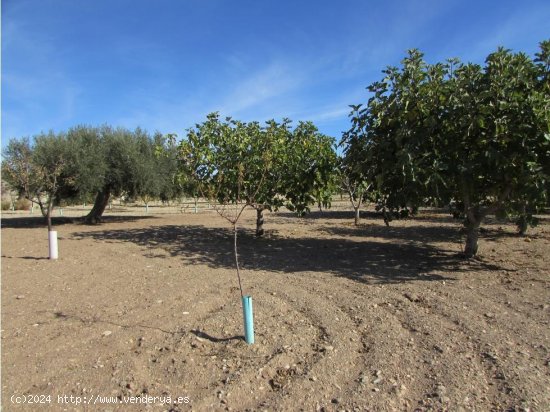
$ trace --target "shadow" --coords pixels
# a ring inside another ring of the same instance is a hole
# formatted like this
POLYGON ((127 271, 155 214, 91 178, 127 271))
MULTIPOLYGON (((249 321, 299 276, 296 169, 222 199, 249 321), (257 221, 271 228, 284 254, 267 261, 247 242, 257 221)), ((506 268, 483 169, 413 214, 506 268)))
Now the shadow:
MULTIPOLYGON (((350 205, 350 210, 335 210, 327 209, 322 211, 316 210, 299 217, 296 213, 283 211, 273 212, 270 218, 278 218, 294 220, 311 221, 315 221, 323 219, 348 220, 353 222, 355 214, 350 205)), ((360 217, 364 218, 380 220, 383 225, 383 215, 379 212, 368 210, 361 210, 360 217)))
POLYGON ((370 223, 362 223, 357 226, 345 226, 325 225, 320 228, 321 231, 330 235, 346 237, 370 237, 394 240, 403 240, 409 242, 420 242, 424 243, 435 242, 457 242, 461 240, 462 234, 459 226, 439 225, 441 226, 423 226, 417 225, 404 227, 395 225, 388 226, 370 223))
MULTIPOLYGON (((67 321, 77 321, 86 324, 100 323, 105 324, 116 326, 126 329, 137 328, 141 328, 155 330, 168 334, 174 335, 181 334, 185 334, 184 330, 174 331, 168 331, 161 328, 147 325, 139 324, 123 324, 107 320, 103 320, 95 316, 90 319, 83 318, 79 316, 65 313, 61 311, 53 312, 53 314, 55 319, 67 321)), ((36 313, 52 313, 45 311, 40 311, 36 313)))
MULTIPOLYGON (((25 228, 29 229, 40 228, 48 228, 45 219, 41 216, 30 216, 26 217, 1 218, 1 228, 25 228)), ((148 219, 154 219, 158 217, 154 216, 146 216, 126 215, 114 216, 108 215, 102 217, 102 222, 95 225, 96 226, 100 226, 105 223, 120 223, 131 222, 148 219)), ((52 217, 52 227, 60 226, 68 224, 85 224, 84 217, 52 217)))
MULTIPOLYGON (((30 229, 43 227, 43 228, 47 229, 47 224, 45 219, 41 216, 30 216, 26 217, 13 217, 7 218, 3 217, 1 220, 1 228, 26 228, 30 229)), ((73 224, 79 218, 65 217, 52 217, 52 226, 60 226, 68 224, 73 224)))
POLYGON ((36 260, 49 260, 49 258, 47 257, 41 257, 25 256, 21 257, 13 256, 1 255, 2 259, 17 259, 36 260))
MULTIPOLYGON (((468 265, 454 252, 439 249, 427 243, 425 239, 418 241, 411 241, 405 232, 397 233, 391 242, 367 240, 358 240, 354 238, 283 237, 270 231, 264 238, 256 238, 253 230, 239 230, 239 259, 242 269, 250 271, 265 271, 291 273, 298 276, 305 272, 326 272, 367 283, 388 283, 418 280, 432 281, 450 279, 436 273, 445 270, 458 272, 471 270, 498 269, 496 266, 482 262, 468 262, 468 265)), ((166 225, 141 228, 74 233, 74 239, 92 238, 98 241, 111 243, 130 242, 137 244, 146 249, 163 249, 171 257, 182 259, 188 265, 206 265, 213 268, 234 268, 233 234, 231 230, 223 228, 209 228, 198 225, 179 226, 175 225, 166 225)))
MULTIPOLYGON (((349 210, 342 210, 326 209, 321 212, 317 210, 311 212, 301 217, 292 212, 281 211, 273 213, 270 217, 275 218, 280 217, 281 219, 298 220, 304 222, 322 220, 346 220, 350 222, 354 222, 354 212, 350 206, 349 210)), ((417 214, 406 217, 396 218, 390 223, 390 227, 397 222, 402 221, 412 221, 429 222, 437 224, 443 223, 456 225, 457 227, 461 227, 464 218, 455 218, 447 208, 422 208, 417 214)), ((515 219, 498 219, 493 215, 489 215, 485 219, 482 225, 482 229, 495 226, 506 226, 515 227, 515 219)), ((360 216, 362 220, 375 220, 380 222, 380 224, 385 226, 382 213, 371 209, 369 210, 361 210, 360 216)), ((546 211, 536 216, 541 224, 550 222, 550 217, 546 211)))
MULTIPOLYGON (((354 219, 355 213, 350 204, 349 208, 342 209, 342 208, 335 209, 313 210, 301 217, 299 217, 296 213, 288 211, 283 211, 273 212, 273 216, 280 216, 286 218, 297 218, 318 220, 319 219, 354 219)), ((453 218, 449 211, 443 208, 421 208, 417 214, 412 215, 398 219, 394 217, 395 220, 421 219, 430 219, 435 218, 439 219, 449 217, 451 221, 453 218)), ((372 209, 374 208, 367 206, 368 209, 361 208, 360 213, 360 218, 373 219, 379 219, 383 221, 383 213, 372 209)))
MULTIPOLYGON (((88 225, 91 226, 100 226, 107 223, 120 223, 133 222, 143 220, 154 219, 158 219, 158 216, 150 215, 104 215, 101 222, 95 225, 88 225)), ((82 224, 86 224, 84 221, 84 217, 78 218, 82 224)))
POLYGON ((218 338, 210 335, 202 331, 198 330, 191 330, 190 332, 196 336, 202 339, 205 339, 215 343, 224 342, 235 340, 245 340, 245 337, 243 336, 236 335, 232 337, 224 338, 218 338))

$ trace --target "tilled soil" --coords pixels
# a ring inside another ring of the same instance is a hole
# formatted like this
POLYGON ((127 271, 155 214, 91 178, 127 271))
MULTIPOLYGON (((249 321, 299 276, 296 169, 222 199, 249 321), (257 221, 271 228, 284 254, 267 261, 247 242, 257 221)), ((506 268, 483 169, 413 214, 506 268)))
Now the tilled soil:
POLYGON ((550 223, 547 217, 524 238, 514 234, 514 226, 491 221, 482 234, 479 259, 467 261, 460 257, 463 237, 458 223, 443 213, 425 211, 413 219, 393 222, 388 228, 371 212, 357 228, 352 223, 352 212, 328 211, 299 219, 288 213, 266 214, 266 236, 261 239, 254 238, 255 213, 245 213, 239 234, 239 252, 244 292, 253 297, 256 344, 248 345, 243 340, 243 318, 234 261, 232 234, 224 220, 209 210, 196 214, 186 213, 146 216, 110 215, 102 225, 88 226, 73 222, 58 222, 60 260, 47 260, 47 232, 38 218, 6 217, 2 223, 2 410, 123 410, 208 411, 213 410, 324 411, 550 411, 550 280, 547 262, 550 251, 550 223))

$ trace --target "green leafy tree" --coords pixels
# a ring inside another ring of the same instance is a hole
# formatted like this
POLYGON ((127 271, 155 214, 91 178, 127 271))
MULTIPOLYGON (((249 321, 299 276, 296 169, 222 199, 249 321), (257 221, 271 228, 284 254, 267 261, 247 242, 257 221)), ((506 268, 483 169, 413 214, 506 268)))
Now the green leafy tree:
POLYGON ((455 59, 433 65, 426 64, 420 51, 412 50, 402 63, 402 68, 387 68, 384 79, 368 87, 373 94, 365 108, 357 108, 349 134, 362 142, 362 163, 368 165, 375 164, 373 173, 380 208, 394 216, 406 213, 423 204, 454 204, 458 213, 464 217, 466 230, 465 255, 470 258, 478 253, 479 227, 490 213, 499 216, 519 216, 533 224, 532 215, 547 203, 549 154, 548 87, 544 80, 548 78, 548 42, 543 42, 536 63, 523 53, 514 54, 502 48, 488 56, 484 67, 473 64, 462 65, 455 59))
POLYGON ((39 205, 41 211, 47 222, 48 230, 52 231, 52 222, 51 218, 54 207, 59 203, 60 195, 65 188, 73 185, 76 177, 69 172, 68 163, 68 148, 66 134, 49 132, 40 134, 34 137, 32 146, 29 139, 12 139, 5 150, 2 168, 3 176, 12 187, 18 191, 19 195, 39 205))
POLYGON ((343 159, 339 169, 340 175, 339 175, 341 186, 341 190, 345 191, 348 194, 350 202, 354 211, 354 224, 357 226, 360 222, 360 213, 363 202, 369 199, 370 190, 373 185, 360 173, 356 173, 353 168, 348 166, 343 159))
MULTIPOLYGON (((13 190, 17 191, 19 195, 24 197, 34 203, 42 202, 43 195, 43 185, 40 179, 41 172, 39 168, 33 161, 33 152, 32 147, 28 138, 21 139, 11 139, 2 154, 2 176, 13 190)), ((42 203, 41 212, 46 216, 44 205, 42 203)))
POLYGON ((280 182, 280 192, 286 200, 285 207, 301 215, 310 211, 310 206, 314 204, 325 207, 330 207, 332 195, 337 191, 337 184, 338 178, 337 167, 338 161, 334 145, 334 139, 319 132, 312 122, 299 122, 282 146, 279 150, 282 154, 280 166, 282 166, 280 182))
POLYGON ((360 211, 364 201, 376 198, 373 190, 375 177, 373 163, 366 163, 368 152, 369 142, 362 137, 365 135, 364 124, 358 120, 363 112, 360 105, 351 105, 352 111, 349 115, 352 117, 353 125, 352 129, 344 133, 340 145, 343 150, 343 155, 340 160, 339 165, 339 171, 340 189, 347 193, 351 204, 354 210, 354 224, 359 226, 360 220, 360 211))
POLYGON ((162 144, 159 137, 152 138, 147 132, 139 128, 132 131, 122 128, 113 128, 106 125, 98 129, 99 141, 98 161, 94 165, 94 169, 102 172, 97 174, 95 202, 93 207, 85 219, 87 223, 95 224, 99 222, 112 196, 120 196, 124 194, 133 198, 139 198, 144 201, 146 208, 151 200, 163 196, 171 196, 166 186, 172 177, 164 167, 167 161, 156 156, 156 148, 158 144, 162 144))
POLYGON ((179 199, 185 194, 198 195, 188 183, 190 179, 185 179, 180 173, 178 166, 178 160, 177 158, 178 148, 174 140, 167 136, 166 137, 160 133, 155 133, 153 140, 154 161, 156 165, 158 178, 156 184, 158 187, 158 196, 162 202, 169 202, 173 200, 179 199))
POLYGON ((97 191, 101 189, 103 178, 106 172, 106 167, 105 154, 102 146, 103 144, 99 128, 85 125, 79 125, 68 130, 67 135, 67 173, 75 177, 70 186, 63 187, 59 195, 61 199, 70 202, 85 202, 90 200, 97 191))
POLYGON ((229 118, 221 122, 217 113, 209 114, 206 121, 190 131, 181 145, 185 168, 184 176, 193 176, 204 196, 210 198, 221 205, 236 204, 237 200, 257 211, 256 235, 263 236, 263 211, 268 210, 272 211, 284 206, 300 214, 309 211, 309 207, 317 202, 326 205, 330 204, 330 185, 333 181, 336 162, 336 155, 332 146, 333 139, 319 133, 313 124, 308 122, 300 122, 293 131, 290 127, 290 122, 287 118, 280 123, 270 119, 263 128, 258 122, 243 123, 229 118))
POLYGON ((234 236, 234 252, 240 289, 242 294, 237 246, 237 236, 238 222, 244 210, 249 206, 257 211, 256 235, 263 235, 263 219, 262 212, 267 209, 275 210, 284 205, 293 210, 302 213, 308 210, 308 206, 318 201, 328 202, 323 186, 333 175, 336 156, 332 147, 332 139, 320 134, 311 123, 301 123, 292 131, 289 126, 290 121, 286 119, 281 123, 270 120, 264 128, 257 122, 244 123, 230 118, 221 121, 217 113, 208 114, 206 121, 189 130, 186 137, 180 144, 180 155, 182 174, 190 177, 194 180, 201 195, 217 204, 216 211, 232 225, 234 236))

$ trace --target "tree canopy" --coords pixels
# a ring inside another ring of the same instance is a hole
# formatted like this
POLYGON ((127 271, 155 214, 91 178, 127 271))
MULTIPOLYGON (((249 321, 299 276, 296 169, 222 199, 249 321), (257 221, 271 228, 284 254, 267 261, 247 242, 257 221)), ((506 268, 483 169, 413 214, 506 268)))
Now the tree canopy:
POLYGON ((301 122, 292 130, 288 118, 279 123, 271 119, 263 127, 257 122, 246 123, 229 118, 222 121, 217 113, 208 114, 206 121, 189 130, 187 135, 180 145, 181 166, 184 174, 194 178, 202 195, 214 200, 222 205, 242 203, 258 210, 258 221, 257 234, 262 235, 262 210, 275 210, 283 206, 302 214, 307 211, 314 202, 330 203, 330 195, 327 188, 331 181, 335 169, 336 155, 333 148, 333 139, 319 133, 313 124, 308 122, 301 122))
POLYGON ((525 222, 535 223, 531 216, 547 204, 550 155, 548 72, 549 41, 541 43, 541 51, 534 60, 523 53, 515 53, 501 48, 487 57, 484 66, 460 63, 456 58, 434 64, 427 64, 418 50, 411 50, 400 68, 388 67, 382 80, 368 86, 372 96, 366 105, 353 106, 352 127, 344 137, 345 152, 376 186, 378 208, 388 213, 389 217, 408 213, 416 207, 427 204, 453 204, 458 213, 464 217, 467 230, 465 255, 476 255, 479 226, 488 214, 518 216, 525 222))

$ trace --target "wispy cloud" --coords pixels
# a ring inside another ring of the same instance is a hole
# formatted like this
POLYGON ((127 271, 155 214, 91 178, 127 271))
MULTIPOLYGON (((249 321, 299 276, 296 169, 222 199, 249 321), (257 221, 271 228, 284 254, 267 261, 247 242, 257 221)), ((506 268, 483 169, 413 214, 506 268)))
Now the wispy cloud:
POLYGON ((295 70, 279 62, 274 62, 254 73, 249 76, 242 77, 230 88, 225 96, 217 96, 220 100, 220 111, 226 113, 237 116, 241 113, 253 107, 265 104, 272 100, 291 93, 296 89, 300 87, 303 82, 303 73, 295 70))
POLYGON ((89 4, 86 13, 69 2, 61 4, 60 11, 53 12, 38 0, 10 2, 4 11, 2 33, 3 61, 2 86, 3 90, 2 131, 4 135, 20 136, 51 128, 58 130, 79 123, 101 123, 179 133, 205 119, 207 113, 214 111, 246 121, 288 117, 294 120, 312 120, 325 133, 336 136, 349 126, 349 105, 365 102, 368 97, 366 86, 380 78, 385 65, 397 65, 408 49, 417 47, 426 52, 427 61, 435 61, 455 56, 468 60, 481 60, 499 44, 521 51, 528 40, 535 48, 550 19, 550 6, 541 1, 532 7, 509 2, 480 5, 480 12, 474 11, 472 2, 427 0, 412 3, 392 0, 378 3, 356 1, 340 7, 321 2, 314 18, 308 6, 296 2, 293 15, 278 15, 280 7, 272 9, 274 15, 265 16, 263 7, 225 5, 223 1, 204 12, 202 3, 178 9, 177 5, 153 10, 141 1, 120 20, 102 2, 89 4), (177 9, 197 17, 183 25, 165 25, 171 11, 177 9), (249 18, 249 14, 263 19, 250 19, 247 25, 225 25, 226 21, 249 18), (84 15, 91 16, 83 28, 76 22, 84 15), (493 11, 496 7, 504 18, 498 21, 493 11), (138 25, 154 15, 146 28, 138 25), (283 16, 286 22, 282 27, 277 21, 283 16))

